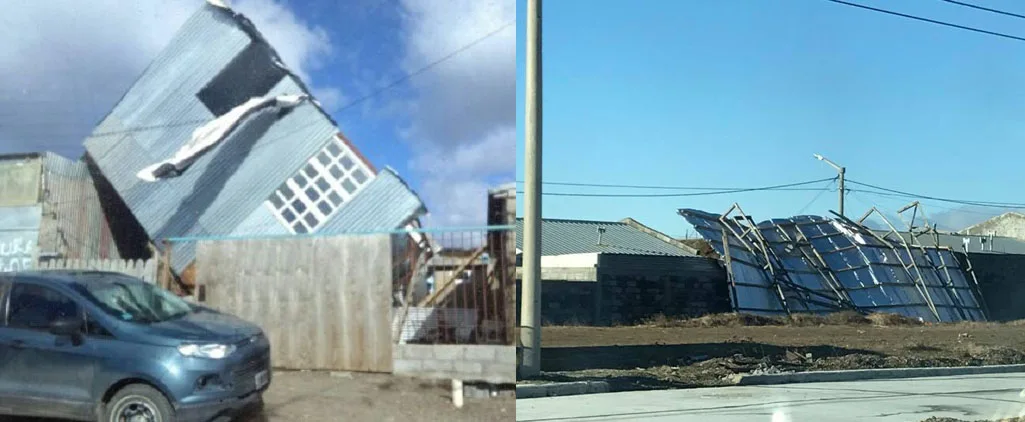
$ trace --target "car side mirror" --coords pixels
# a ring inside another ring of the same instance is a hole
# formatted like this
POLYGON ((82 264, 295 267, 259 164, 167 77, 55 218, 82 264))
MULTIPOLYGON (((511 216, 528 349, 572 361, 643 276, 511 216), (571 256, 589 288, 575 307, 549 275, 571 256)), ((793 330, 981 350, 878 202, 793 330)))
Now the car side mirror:
POLYGON ((51 324, 50 328, 50 332, 55 335, 62 336, 76 336, 81 333, 81 330, 84 324, 83 318, 75 317, 64 317, 58 319, 51 324))

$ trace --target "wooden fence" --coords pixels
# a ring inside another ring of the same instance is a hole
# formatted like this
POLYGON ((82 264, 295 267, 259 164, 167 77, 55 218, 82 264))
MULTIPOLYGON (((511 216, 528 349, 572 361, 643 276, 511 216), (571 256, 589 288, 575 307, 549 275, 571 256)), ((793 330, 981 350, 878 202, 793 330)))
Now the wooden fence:
POLYGON ((41 270, 81 270, 104 271, 116 272, 139 278, 151 283, 155 282, 157 278, 157 271, 158 265, 156 259, 141 260, 61 260, 48 260, 37 264, 36 269, 41 270))
POLYGON ((392 267, 390 235, 314 238, 202 241, 197 246, 196 281, 201 301, 206 305, 258 324, 263 328, 271 343, 273 366, 281 368, 384 372, 392 372, 391 312, 392 267))

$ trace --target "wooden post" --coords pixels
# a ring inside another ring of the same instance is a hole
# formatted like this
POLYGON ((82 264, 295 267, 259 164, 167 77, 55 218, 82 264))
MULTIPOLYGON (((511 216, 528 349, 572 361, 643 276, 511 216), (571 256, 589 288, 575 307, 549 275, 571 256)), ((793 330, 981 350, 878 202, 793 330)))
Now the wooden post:
POLYGON ((161 287, 173 291, 172 286, 172 281, 173 275, 171 265, 171 242, 167 240, 163 240, 163 268, 161 280, 161 287))

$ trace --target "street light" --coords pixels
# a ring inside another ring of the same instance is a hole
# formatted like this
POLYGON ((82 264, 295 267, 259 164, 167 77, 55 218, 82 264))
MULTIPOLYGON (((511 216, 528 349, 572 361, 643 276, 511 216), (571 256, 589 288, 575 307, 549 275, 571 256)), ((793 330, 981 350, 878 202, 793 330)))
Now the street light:
POLYGON ((844 199, 845 189, 844 185, 845 179, 845 167, 839 165, 826 158, 819 154, 814 154, 815 158, 828 164, 838 171, 839 177, 839 214, 844 217, 844 199))

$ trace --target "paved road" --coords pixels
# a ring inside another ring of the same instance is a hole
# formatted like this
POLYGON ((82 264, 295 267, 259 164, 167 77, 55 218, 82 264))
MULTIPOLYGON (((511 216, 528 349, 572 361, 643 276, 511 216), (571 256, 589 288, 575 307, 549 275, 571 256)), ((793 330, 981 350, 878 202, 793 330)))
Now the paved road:
POLYGON ((1025 373, 913 379, 734 387, 614 393, 516 400, 517 421, 681 421, 737 422, 746 421, 786 422, 797 421, 854 421, 917 422, 932 416, 950 417, 967 420, 994 419, 1025 415, 1025 373))

